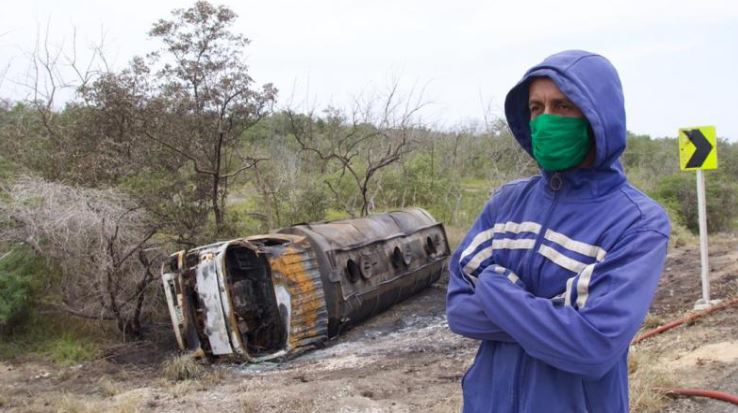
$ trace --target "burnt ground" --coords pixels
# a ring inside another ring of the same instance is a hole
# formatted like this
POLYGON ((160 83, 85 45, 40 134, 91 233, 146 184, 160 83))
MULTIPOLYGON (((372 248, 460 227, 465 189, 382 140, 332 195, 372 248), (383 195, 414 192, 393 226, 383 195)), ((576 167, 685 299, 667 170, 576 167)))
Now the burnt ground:
MULTIPOLYGON (((161 362, 175 354, 171 338, 162 343, 140 342, 109 348, 104 358, 79 365, 63 367, 37 360, 0 361, 0 411, 25 412, 169 412, 192 411, 290 412, 457 412, 460 405, 460 378, 475 355, 477 343, 449 333, 444 316, 445 285, 436 285, 352 330, 322 348, 285 362, 253 365, 217 364, 208 367, 198 380, 170 381, 162 372, 161 362)), ((633 347, 631 352, 634 411, 695 412, 736 412, 735 406, 702 399, 658 399, 650 387, 699 387, 738 394, 738 306, 664 333, 633 347)), ((683 316, 701 295, 698 246, 676 248, 670 253, 646 328, 683 316)), ((725 298, 738 294, 738 239, 724 235, 711 237, 711 275, 713 298, 725 298)))

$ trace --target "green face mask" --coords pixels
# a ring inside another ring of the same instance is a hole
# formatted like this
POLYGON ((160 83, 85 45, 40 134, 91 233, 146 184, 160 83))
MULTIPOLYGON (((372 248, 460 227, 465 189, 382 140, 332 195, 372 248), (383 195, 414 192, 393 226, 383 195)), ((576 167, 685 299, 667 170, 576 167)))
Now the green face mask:
POLYGON ((588 129, 589 124, 585 118, 565 117, 552 114, 541 114, 530 121, 530 126, 532 141, 533 156, 542 168, 547 171, 562 171, 578 165, 584 160, 591 147, 588 129))

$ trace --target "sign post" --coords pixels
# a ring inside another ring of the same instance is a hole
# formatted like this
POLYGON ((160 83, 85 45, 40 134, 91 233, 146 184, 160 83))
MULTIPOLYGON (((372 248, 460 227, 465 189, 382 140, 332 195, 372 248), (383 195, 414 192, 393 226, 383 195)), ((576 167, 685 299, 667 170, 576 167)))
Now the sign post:
POLYGON ((702 286, 702 297, 695 305, 695 309, 705 308, 712 305, 710 298, 709 263, 708 254, 708 241, 706 215, 705 184, 703 170, 708 169, 717 169, 717 157, 715 127, 711 126, 680 128, 679 130, 680 168, 684 170, 696 170, 698 209, 698 218, 700 241, 701 274, 702 286))
POLYGON ((702 288, 702 300, 695 305, 699 306, 701 305, 710 306, 710 290, 709 269, 708 246, 708 240, 706 222, 706 208, 704 175, 701 169, 696 171, 698 206, 698 216, 700 243, 701 272, 702 288))

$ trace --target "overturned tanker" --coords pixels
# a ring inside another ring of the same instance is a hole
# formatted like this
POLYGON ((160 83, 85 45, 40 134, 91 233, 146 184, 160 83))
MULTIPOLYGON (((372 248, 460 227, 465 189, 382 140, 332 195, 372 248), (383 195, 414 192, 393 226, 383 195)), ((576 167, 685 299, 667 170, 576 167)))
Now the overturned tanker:
POLYGON ((338 335, 342 330, 370 317, 430 285, 439 278, 450 252, 443 226, 422 209, 415 208, 361 218, 292 226, 272 233, 217 243, 175 253, 162 267, 163 284, 176 337, 181 349, 209 356, 236 355, 250 361, 259 361, 297 354, 338 335))

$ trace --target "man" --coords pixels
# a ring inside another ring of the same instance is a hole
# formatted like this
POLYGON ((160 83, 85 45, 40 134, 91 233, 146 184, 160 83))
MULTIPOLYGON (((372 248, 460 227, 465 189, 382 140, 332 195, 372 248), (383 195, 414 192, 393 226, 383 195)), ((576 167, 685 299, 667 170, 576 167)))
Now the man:
POLYGON ((539 176, 509 183, 498 188, 450 261, 450 277, 447 299, 447 316, 450 329, 456 333, 482 341, 474 361, 462 380, 464 412, 628 412, 627 350, 649 307, 665 258, 670 228, 666 214, 657 204, 628 183, 618 159, 625 147, 626 133, 623 93, 616 70, 605 57, 581 51, 567 51, 553 55, 528 71, 506 97, 505 108, 508 123, 519 144, 535 158, 542 170, 539 176))

